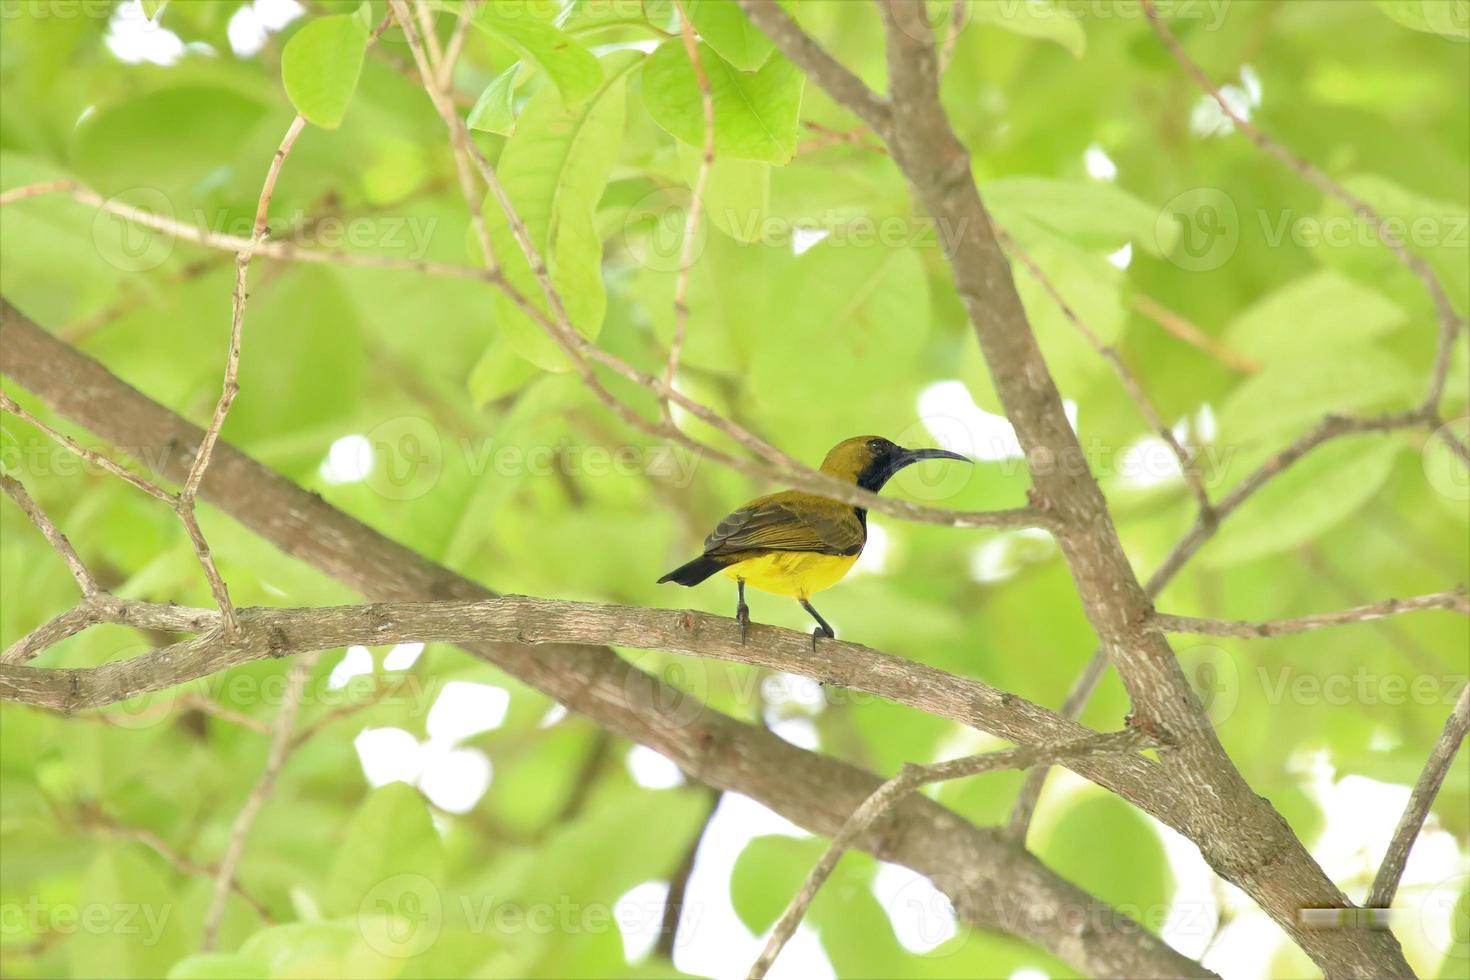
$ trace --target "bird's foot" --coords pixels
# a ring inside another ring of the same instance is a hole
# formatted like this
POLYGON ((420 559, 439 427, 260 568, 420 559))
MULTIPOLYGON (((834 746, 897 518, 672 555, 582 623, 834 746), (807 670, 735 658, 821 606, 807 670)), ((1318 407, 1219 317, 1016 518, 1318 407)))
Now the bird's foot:
POLYGON ((749 606, 742 602, 737 606, 736 619, 740 626, 741 642, 742 646, 746 644, 748 630, 750 623, 749 606))
POLYGON ((817 649, 817 639, 822 638, 835 639, 835 632, 830 629, 819 626, 813 629, 811 636, 812 648, 814 653, 817 649))

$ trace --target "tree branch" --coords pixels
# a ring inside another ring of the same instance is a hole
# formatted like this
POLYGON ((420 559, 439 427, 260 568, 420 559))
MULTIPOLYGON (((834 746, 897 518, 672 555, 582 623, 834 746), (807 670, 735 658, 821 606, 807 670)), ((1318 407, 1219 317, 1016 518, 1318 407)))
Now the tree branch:
POLYGON ((318 655, 313 653, 297 660, 290 669, 284 699, 273 724, 265 767, 233 824, 229 839, 215 877, 215 887, 204 920, 201 944, 202 952, 210 952, 215 945, 225 911, 227 895, 234 885, 234 877, 253 823, 275 787, 275 783, 290 751, 295 720, 298 713, 306 679, 318 655))
MULTIPOLYGON (((683 46, 692 65, 700 93, 705 129, 700 163, 686 218, 674 296, 674 330, 663 379, 666 386, 672 388, 685 341, 689 311, 687 295, 703 198, 714 160, 715 125, 713 96, 709 79, 701 59, 693 25, 682 0, 675 0, 683 46)), ((659 404, 670 429, 674 426, 668 399, 663 397, 659 404)))
POLYGON ((774 0, 737 0, 747 17, 775 42, 776 46, 838 102, 850 110, 881 137, 888 132, 892 113, 890 104, 871 90, 862 80, 833 58, 803 31, 797 25, 774 0))
POLYGON ((1156 613, 1151 620, 1151 627, 1164 632, 1247 638, 1261 638, 1295 634, 1340 625, 1376 620, 1393 615, 1428 610, 1446 610, 1470 615, 1470 602, 1466 602, 1466 591, 1462 588, 1401 599, 1390 599, 1331 612, 1299 617, 1258 622, 1221 620, 1156 613))
MULTIPOLYGON (((631 665, 606 648, 478 643, 465 645, 470 652, 614 732, 658 751, 700 782, 749 796, 811 832, 830 835, 882 780, 845 763, 803 750, 756 726, 737 721, 631 665)), ((1050 951, 1082 972, 1097 975, 1196 975, 1201 968, 1093 897, 1064 880, 994 832, 975 828, 925 797, 913 795, 902 803, 892 833, 874 845, 876 856, 930 877, 949 896, 962 920, 983 928, 998 928, 1050 951), (1119 927, 1073 932, 1051 917, 1013 916, 987 898, 1001 891, 1027 907, 1076 909, 1119 927)), ((221 442, 199 493, 206 500, 286 552, 376 600, 419 600, 488 598, 488 591, 392 541, 221 442)), ((0 304, 0 369, 60 412, 112 444, 129 446, 161 475, 176 479, 188 470, 188 447, 198 443, 200 429, 127 386, 100 365, 42 331, 7 304, 0 304)), ((1077 725, 1068 727, 1080 737, 1088 732, 1077 725)))
POLYGON ((1441 326, 1430 384, 1420 411, 1436 414, 1445 386, 1456 335, 1465 322, 1455 310, 1446 292, 1426 261, 1408 248, 1386 223, 1382 215, 1366 201, 1349 191, 1310 161, 1290 151, 1240 114, 1159 17, 1152 0, 1138 0, 1152 29, 1183 68, 1216 103, 1236 128, 1261 149, 1295 171, 1329 196, 1340 201, 1372 227, 1380 239, 1421 282, 1431 298, 1441 326))
MULTIPOLYGON (((1296 913, 1303 907, 1348 907, 1347 898, 1326 876, 1270 805, 1252 791, 1225 753, 1198 699, 1163 636, 1146 628, 1151 606, 1123 551, 1104 500, 1069 423, 1010 276, 1010 270, 974 184, 968 152, 951 130, 938 97, 938 74, 934 38, 920 0, 891 0, 881 5, 886 37, 892 126, 884 135, 893 157, 938 225, 958 293, 973 325, 996 390, 1031 465, 1033 503, 1054 515, 1053 531, 1069 566, 1087 617, 1120 674, 1144 729, 1167 733, 1173 747, 1160 754, 1164 777, 1190 799, 1185 832, 1216 871, 1251 895, 1327 974, 1369 971, 1397 977, 1411 973, 1392 935, 1362 933, 1323 935, 1303 928, 1296 913)), ((813 42, 772 5, 741 0, 759 27, 770 23, 772 41, 820 83, 813 42)))
POLYGON ((101 591, 99 584, 66 537, 47 516, 19 481, 0 471, 0 486, 45 538, 67 567, 85 598, 101 591))
POLYGON ((859 806, 844 823, 775 924, 762 951, 748 971, 748 980, 762 980, 781 951, 793 935, 816 895, 846 851, 900 800, 925 784, 962 778, 988 772, 1027 767, 1043 762, 1055 763, 1101 753, 1130 753, 1144 741, 1139 732, 1131 729, 1059 743, 1044 744, 994 752, 928 765, 905 764, 898 774, 886 781, 859 806))
POLYGON ((1412 791, 1404 812, 1398 823, 1374 881, 1366 908, 1387 908, 1391 905, 1408 858, 1452 761, 1470 726, 1470 682, 1461 689, 1459 697, 1412 791))

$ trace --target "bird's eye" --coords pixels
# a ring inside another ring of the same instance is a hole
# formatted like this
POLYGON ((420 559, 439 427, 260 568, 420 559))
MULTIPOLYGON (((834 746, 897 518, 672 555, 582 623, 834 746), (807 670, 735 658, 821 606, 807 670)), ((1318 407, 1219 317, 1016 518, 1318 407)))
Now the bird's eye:
POLYGON ((869 451, 875 454, 881 453, 883 446, 883 440, 879 439, 872 439, 867 443, 869 451))

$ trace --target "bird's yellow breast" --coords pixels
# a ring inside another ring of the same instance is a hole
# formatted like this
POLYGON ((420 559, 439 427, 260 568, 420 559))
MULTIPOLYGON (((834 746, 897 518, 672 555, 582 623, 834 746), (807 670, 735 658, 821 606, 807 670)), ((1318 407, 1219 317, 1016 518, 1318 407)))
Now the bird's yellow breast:
POLYGON ((725 575, 733 579, 743 579, 751 587, 773 594, 804 599, 835 584, 845 576, 857 559, 857 555, 845 556, 830 555, 813 552, 771 552, 733 564, 723 570, 725 575))

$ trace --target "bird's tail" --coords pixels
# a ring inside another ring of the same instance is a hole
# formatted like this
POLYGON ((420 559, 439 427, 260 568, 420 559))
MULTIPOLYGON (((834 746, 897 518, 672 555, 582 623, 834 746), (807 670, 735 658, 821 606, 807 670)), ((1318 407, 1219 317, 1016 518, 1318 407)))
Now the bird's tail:
POLYGON ((695 586, 726 566, 729 562, 723 558, 702 555, 668 573, 658 580, 659 584, 671 581, 684 586, 695 586))

